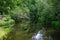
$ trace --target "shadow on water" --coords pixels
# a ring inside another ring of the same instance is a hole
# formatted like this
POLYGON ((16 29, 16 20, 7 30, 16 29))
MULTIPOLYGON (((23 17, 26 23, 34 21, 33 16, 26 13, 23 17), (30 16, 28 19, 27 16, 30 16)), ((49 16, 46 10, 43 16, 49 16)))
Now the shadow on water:
POLYGON ((53 39, 54 40, 60 40, 60 30, 56 30, 52 35, 53 39))
POLYGON ((50 33, 50 37, 51 36, 53 40, 60 40, 60 30, 57 30, 50 28, 46 30, 48 31, 46 32, 49 36, 50 33))

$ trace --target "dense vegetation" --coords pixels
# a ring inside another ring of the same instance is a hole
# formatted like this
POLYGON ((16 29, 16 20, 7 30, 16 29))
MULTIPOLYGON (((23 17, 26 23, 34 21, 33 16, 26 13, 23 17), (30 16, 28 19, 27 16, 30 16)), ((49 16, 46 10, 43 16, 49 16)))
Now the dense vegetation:
MULTIPOLYGON (((0 0, 0 22, 1 20, 0 25, 1 27, 5 26, 9 26, 13 24, 20 24, 18 26, 19 26, 21 31, 25 31, 31 33, 29 32, 34 32, 40 30, 40 28, 44 27, 47 28, 52 28, 56 30, 60 30, 60 0, 0 0), (21 23, 24 23, 22 25, 24 26, 20 27, 21 23), (2 22, 2 17, 3 18, 6 18, 4 19, 3 20, 2 22), (15 22, 14 23, 14 21, 15 21, 15 22), (24 24, 25 23, 27 24, 24 24)), ((16 29, 17 28, 19 27, 16 27, 16 29)))

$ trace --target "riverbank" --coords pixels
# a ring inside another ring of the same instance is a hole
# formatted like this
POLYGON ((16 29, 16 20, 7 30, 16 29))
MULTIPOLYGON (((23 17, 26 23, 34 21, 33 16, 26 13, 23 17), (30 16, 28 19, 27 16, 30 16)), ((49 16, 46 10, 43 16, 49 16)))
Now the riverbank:
POLYGON ((7 36, 12 30, 13 29, 9 27, 9 28, 0 27, 0 40, 2 40, 7 37, 7 36))

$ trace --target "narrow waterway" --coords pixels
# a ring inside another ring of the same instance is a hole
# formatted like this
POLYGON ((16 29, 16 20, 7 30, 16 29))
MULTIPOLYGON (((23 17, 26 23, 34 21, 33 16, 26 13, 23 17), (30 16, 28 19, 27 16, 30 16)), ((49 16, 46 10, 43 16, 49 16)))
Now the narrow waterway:
MULTIPOLYGON (((23 31, 21 27, 23 27, 25 24, 25 27, 27 23, 20 23, 22 24, 18 23, 20 24, 16 24, 12 27, 15 28, 11 31, 13 32, 9 32, 11 33, 7 35, 9 36, 5 39, 8 40, 31 40, 31 37, 33 33, 28 33, 25 31, 23 31)), ((27 24, 27 26, 28 26, 28 25, 27 24)))
MULTIPOLYGON (((11 32, 10 33, 6 39, 4 40, 60 40, 60 31, 51 29, 47 29, 47 30, 44 28, 40 29, 39 31, 34 34, 35 33, 28 33, 24 31, 21 31, 20 25, 21 26, 20 24, 16 24, 15 26, 14 24, 14 30, 11 32)), ((25 24, 26 24, 26 23, 25 22, 25 24)))

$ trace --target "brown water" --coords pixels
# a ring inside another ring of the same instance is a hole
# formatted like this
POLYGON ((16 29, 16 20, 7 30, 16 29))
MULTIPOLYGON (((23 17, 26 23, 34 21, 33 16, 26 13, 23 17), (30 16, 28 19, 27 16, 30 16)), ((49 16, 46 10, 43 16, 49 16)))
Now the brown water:
POLYGON ((60 40, 60 30, 56 30, 52 35, 53 39, 54 40, 60 40))
MULTIPOLYGON (((33 33, 28 33, 24 31, 21 31, 21 26, 20 28, 21 25, 20 24, 16 24, 16 26, 15 24, 13 28, 15 29, 11 32, 10 33, 6 39, 4 40, 31 40, 31 39, 33 35, 33 33)), ((50 35, 53 39, 51 40, 60 40, 60 31, 58 30, 49 29, 46 31, 46 35, 44 36, 46 36, 50 35)), ((44 40, 49 40, 47 38, 44 40)))
POLYGON ((9 35, 8 33, 8 37, 4 40, 31 40, 32 34, 34 33, 27 33, 27 31, 20 31, 23 29, 20 27, 29 26, 25 24, 28 24, 26 23, 21 24, 23 23, 19 24, 16 24, 12 27, 14 28, 12 32, 11 31, 9 35))

